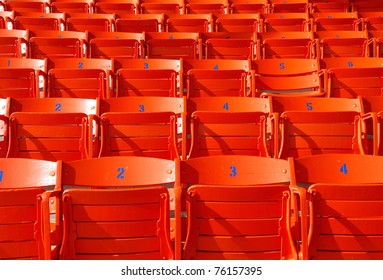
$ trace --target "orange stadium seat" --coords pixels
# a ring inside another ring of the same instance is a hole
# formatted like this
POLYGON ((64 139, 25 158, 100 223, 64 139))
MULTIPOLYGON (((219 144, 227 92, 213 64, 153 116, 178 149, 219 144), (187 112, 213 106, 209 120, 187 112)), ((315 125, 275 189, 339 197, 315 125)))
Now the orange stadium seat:
POLYGON ((328 154, 302 158, 294 160, 296 179, 299 183, 309 184, 307 191, 308 223, 309 227, 308 234, 308 259, 334 260, 373 260, 382 259, 382 244, 383 229, 382 225, 383 181, 382 174, 376 171, 383 167, 382 157, 375 156, 338 154, 332 155, 328 154))
POLYGON ((340 30, 351 31, 357 31, 361 28, 362 20, 358 18, 358 12, 328 12, 326 13, 323 12, 319 13, 314 13, 310 15, 313 19, 313 32, 320 31, 340 30))
POLYGON ((189 58, 193 59, 198 58, 202 58, 201 47, 201 43, 199 33, 191 32, 149 32, 145 33, 146 57, 149 58, 177 59, 184 58, 189 58))
POLYGON ((261 14, 260 30, 263 32, 273 32, 277 31, 280 32, 285 31, 283 32, 290 31, 307 31, 305 32, 311 31, 311 26, 309 18, 307 13, 267 13, 265 14, 261 14))
POLYGON ((163 13, 167 15, 174 14, 184 14, 184 1, 182 0, 174 0, 163 2, 165 1, 159 0, 141 0, 140 3, 140 13, 143 14, 154 14, 163 13))
MULTIPOLYGON (((223 259, 235 259, 239 260, 250 259, 297 259, 305 257, 297 246, 300 242, 298 235, 306 236, 306 230, 295 227, 297 211, 296 205, 305 205, 305 192, 297 187, 289 187, 291 170, 286 160, 246 156, 213 156, 192 159, 181 162, 181 184, 189 186, 186 196, 187 217, 188 223, 186 240, 183 250, 182 258, 190 260, 223 259)), ((181 244, 176 242, 176 253, 178 248, 181 244)), ((307 248, 306 240, 301 247, 307 248)), ((303 208, 302 216, 307 213, 303 208)))
POLYGON ((0 57, 11 57, 20 58, 28 56, 28 50, 29 30, 14 30, 0 29, 0 57))
POLYGON ((218 14, 227 14, 228 12, 228 2, 224 0, 207 0, 209 1, 203 0, 185 0, 184 3, 184 9, 186 14, 205 14, 209 13, 218 14))
POLYGON ((216 15, 214 31, 218 32, 259 32, 259 26, 260 18, 259 14, 255 13, 253 14, 220 14, 216 15))
POLYGON ((338 0, 334 1, 324 0, 311 0, 312 5, 311 6, 311 10, 313 13, 328 12, 348 12, 350 8, 350 4, 348 0, 338 0))
POLYGON ((125 259, 134 259, 165 260, 174 259, 174 251, 170 241, 169 193, 166 187, 175 182, 178 170, 176 168, 174 161, 160 159, 137 157, 106 157, 65 163, 63 167, 64 176, 62 182, 63 186, 71 186, 63 192, 64 236, 63 243, 60 253, 60 259, 84 259, 88 260, 125 259), (89 177, 89 170, 95 170, 93 175, 89 177))
POLYGON ((294 31, 290 31, 286 32, 273 32, 257 33, 257 52, 256 57, 257 59, 280 58, 316 58, 316 54, 314 46, 314 38, 312 32, 294 31))
POLYGON ((28 29, 31 32, 38 30, 58 30, 63 31, 65 22, 65 14, 61 13, 26 13, 20 16, 16 16, 13 23, 13 29, 20 29, 24 30, 28 29))
POLYGON ((106 59, 89 59, 85 58, 81 59, 74 58, 70 59, 50 59, 50 64, 54 67, 48 71, 48 97, 65 97, 88 98, 106 98, 110 96, 111 78, 111 74, 113 71, 113 61, 106 59))
POLYGON ((70 15, 70 17, 66 21, 66 30, 71 31, 78 31, 82 32, 89 31, 87 32, 99 31, 103 31, 107 32, 114 31, 114 26, 115 18, 114 14, 97 14, 75 13, 70 15))
POLYGON ((116 19, 116 31, 121 32, 153 32, 164 31, 164 14, 128 14, 116 19))
POLYGON ((358 153, 363 154, 367 144, 364 138, 365 134, 363 122, 362 118, 363 112, 362 102, 358 99, 344 98, 309 98, 280 98, 280 100, 273 100, 273 103, 279 103, 279 107, 283 107, 283 112, 280 116, 280 141, 279 158, 295 157, 295 158, 318 154, 333 153, 346 153, 350 154, 358 153))
POLYGON ((275 58, 271 59, 255 60, 251 61, 251 86, 252 94, 257 97, 272 96, 288 97, 305 96, 323 96, 326 94, 327 76, 327 71, 319 69, 319 65, 317 59, 291 59, 275 58))
POLYGON ((50 1, 46 0, 14 0, 10 1, 6 1, 5 4, 5 10, 7 11, 26 12, 34 12, 45 13, 49 13, 50 9, 50 4, 49 6, 50 1))
POLYGON ((43 58, 49 58, 53 59, 62 58, 81 58, 86 56, 86 44, 88 39, 88 35, 86 32, 68 31, 59 31, 43 30, 41 31, 37 31, 32 33, 29 42, 29 56, 32 58, 42 59, 43 58))
POLYGON ((309 1, 307 0, 288 0, 290 1, 282 0, 270 0, 270 9, 271 13, 286 13, 284 14, 293 13, 307 13, 309 10, 309 1))
POLYGON ((235 14, 244 14, 263 13, 267 13, 269 10, 268 0, 252 0, 251 1, 245 0, 229 0, 229 9, 230 13, 235 14))
POLYGON ((60 196, 61 188, 61 162, 55 162, 27 159, 0 159, 0 225, 1 229, 0 240, 0 257, 2 260, 11 259, 53 259, 57 258, 57 250, 60 241, 58 237, 61 227, 61 214, 58 200, 60 196), (49 208, 53 210, 50 214, 49 208), (22 170, 22 177, 19 172, 22 170))
POLYGON ((109 99, 102 102, 103 109, 107 108, 109 109, 100 116, 101 140, 101 147, 99 156, 141 156, 171 159, 179 158, 182 147, 178 147, 178 143, 182 144, 182 132, 178 128, 182 129, 183 126, 184 102, 183 98, 156 97, 149 97, 122 97, 113 99, 109 99))
POLYGON ((165 30, 168 32, 208 32, 213 30, 213 18, 212 14, 185 14, 181 15, 175 14, 167 15, 165 30))
POLYGON ((88 46, 89 48, 89 58, 103 58, 107 59, 116 58, 126 58, 135 59, 140 58, 143 52, 144 38, 142 33, 115 32, 92 32, 88 35, 90 37, 88 46))
POLYGON ((69 14, 78 13, 92 13, 93 11, 93 7, 94 1, 92 0, 56 0, 51 2, 51 13, 65 13, 71 15, 69 14))

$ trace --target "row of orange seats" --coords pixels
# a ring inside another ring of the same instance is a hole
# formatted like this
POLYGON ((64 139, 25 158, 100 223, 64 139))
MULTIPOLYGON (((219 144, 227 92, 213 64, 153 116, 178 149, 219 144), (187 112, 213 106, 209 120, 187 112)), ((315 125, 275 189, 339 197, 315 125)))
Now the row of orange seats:
POLYGON ((382 30, 382 12, 374 12, 364 13, 362 17, 357 12, 349 13, 338 12, 332 13, 315 13, 310 16, 304 13, 293 13, 287 14, 283 13, 263 14, 256 13, 250 14, 214 14, 210 13, 202 14, 136 14, 118 15, 114 14, 58 13, 35 13, 31 12, 19 13, 5 11, 0 13, 0 27, 8 29, 28 29, 35 30, 42 29, 78 31, 90 31, 149 32, 166 31, 171 32, 175 31, 188 32, 260 32, 283 31, 327 31, 332 30, 345 31, 382 30))
POLYGON ((381 259, 383 251, 382 244, 383 229, 382 225, 383 179, 380 170, 383 165, 383 157, 356 155, 340 155, 336 154, 285 160, 246 156, 227 156, 205 157, 181 161, 175 161, 138 157, 109 157, 76 161, 67 163, 42 161, 29 159, 0 159, 0 221, 2 229, 0 236, 0 259, 77 259, 98 260, 117 259, 151 260, 194 259, 272 259, 276 260, 335 259, 381 259), (175 207, 174 213, 170 209, 172 200, 175 207), (298 184, 305 184, 309 188, 301 188, 298 184))
POLYGON ((310 155, 331 153, 383 155, 381 142, 383 114, 383 100, 381 96, 372 98, 275 98, 245 98, 235 97, 193 98, 189 99, 164 97, 132 97, 105 99, 55 98, 29 99, 10 99, 2 100, 3 115, 1 115, 2 125, 1 157, 31 158, 49 160, 61 160, 68 161, 96 157, 132 155, 170 159, 223 155, 247 155, 285 159, 289 157, 299 158, 310 155))
POLYGON ((14 0, 10 1, 2 1, 2 8, 5 10, 33 11, 42 12, 61 12, 63 11, 97 13, 126 10, 126 13, 155 13, 162 12, 179 14, 188 13, 204 13, 213 11, 216 13, 251 13, 255 12, 270 13, 314 12, 331 11, 347 12, 348 11, 372 11, 381 9, 381 1, 350 0, 333 1, 313 0, 293 0, 287 2, 283 0, 275 0, 271 1, 265 0, 254 0, 250 1, 236 0, 212 0, 208 1, 192 0, 173 0, 166 3, 156 0, 133 0, 121 2, 120 1, 88 0, 80 0, 75 2, 62 0, 50 1, 39 0, 35 1, 14 0))
POLYGON ((200 97, 260 97, 275 96, 288 97, 307 96, 355 98, 359 95, 365 97, 382 95, 381 75, 383 62, 381 58, 361 58, 331 58, 319 60, 311 59, 232 60, 212 59, 205 60, 185 59, 95 59, 84 58, 61 59, 30 59, 6 58, 0 59, 0 68, 5 70, 0 72, 0 98, 12 97, 18 98, 61 97, 84 98, 109 98, 129 96, 200 97))

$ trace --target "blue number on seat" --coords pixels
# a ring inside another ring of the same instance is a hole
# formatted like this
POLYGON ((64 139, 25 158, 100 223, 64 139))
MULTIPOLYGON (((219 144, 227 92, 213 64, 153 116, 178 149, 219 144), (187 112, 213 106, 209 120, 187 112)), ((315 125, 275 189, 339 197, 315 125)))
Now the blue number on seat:
POLYGON ((0 174, 0 182, 2 182, 3 178, 3 173, 4 173, 1 169, 0 174))
POLYGON ((79 62, 78 67, 80 69, 84 68, 83 67, 83 62, 79 62))
POLYGON ((57 112, 61 112, 61 110, 62 104, 58 103, 56 104, 55 105, 55 111, 57 112))
POLYGON ((341 166, 340 171, 340 172, 346 174, 344 175, 348 174, 347 164, 345 163, 341 166))
POLYGON ((219 68, 218 64, 216 64, 213 69, 215 70, 219 70, 219 68))
POLYGON ((149 65, 146 61, 144 64, 144 69, 148 69, 149 67, 149 65))
POLYGON ((171 36, 170 35, 169 40, 173 40, 173 36, 171 36))
POLYGON ((229 110, 229 106, 227 101, 225 104, 224 102, 223 109, 228 110, 229 110))
POLYGON ((124 179, 125 177, 124 178, 125 169, 123 167, 119 167, 117 171, 118 171, 117 178, 118 179, 124 179))
POLYGON ((285 68, 285 63, 283 62, 279 64, 280 68, 280 70, 284 70, 285 68))
POLYGON ((237 170, 236 166, 230 166, 231 174, 230 172, 230 177, 234 177, 237 176, 237 170))
POLYGON ((7 66, 10 67, 11 65, 11 61, 9 59, 7 62, 7 66))
POLYGON ((144 112, 145 110, 145 106, 143 104, 139 104, 139 112, 144 112))
POLYGON ((312 110, 313 110, 312 102, 307 102, 306 105, 307 110, 311 111, 312 110))
POLYGON ((353 62, 352 61, 348 61, 347 65, 348 63, 348 67, 351 67, 349 68, 354 67, 353 62))

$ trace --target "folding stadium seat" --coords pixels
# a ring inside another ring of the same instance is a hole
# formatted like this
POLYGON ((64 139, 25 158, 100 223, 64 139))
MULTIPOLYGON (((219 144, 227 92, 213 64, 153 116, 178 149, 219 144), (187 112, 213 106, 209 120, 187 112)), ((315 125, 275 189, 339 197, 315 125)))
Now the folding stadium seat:
POLYGON ((184 10, 186 14, 205 14, 209 13, 216 14, 228 14, 228 2, 225 0, 207 0, 209 1, 203 0, 185 0, 184 3, 184 10))
POLYGON ((327 74, 325 70, 319 70, 319 65, 317 59, 276 59, 253 60, 251 63, 252 76, 251 86, 252 94, 257 97, 272 96, 288 97, 307 96, 324 96, 326 93, 327 74))
POLYGON ((91 32, 88 37, 94 37, 89 40, 89 58, 104 58, 108 59, 115 58, 126 58, 135 59, 140 58, 143 51, 144 40, 143 33, 114 32, 91 32))
POLYGON ((86 32, 68 31, 59 31, 43 30, 39 31, 33 32, 29 41, 29 56, 32 58, 39 58, 37 59, 46 58, 81 58, 86 56, 86 45, 88 37, 86 32))
POLYGON ((15 16, 15 12, 13 11, 0 11, 0 29, 13 29, 13 21, 15 16))
POLYGON ((277 32, 288 31, 311 31, 311 24, 307 13, 269 13, 267 14, 261 14, 260 30, 264 32, 272 32, 279 31, 277 32))
POLYGON ((7 123, 9 115, 9 108, 10 98, 0 98, 0 158, 4 158, 6 155, 8 147, 8 130, 7 123))
POLYGON ((290 1, 282 0, 270 0, 270 9, 271 13, 287 13, 285 14, 292 13, 307 13, 309 10, 309 1, 307 0, 288 0, 290 1))
POLYGON ((202 58, 201 48, 201 42, 200 38, 199 33, 189 32, 149 32, 145 34, 145 41, 146 49, 145 53, 147 58, 155 58, 172 59, 189 58, 193 59, 198 58, 202 58))
POLYGON ((113 71, 113 61, 106 59, 86 59, 69 58, 65 59, 50 59, 50 64, 54 67, 48 71, 48 97, 64 97, 87 98, 106 98, 110 96, 111 78, 111 74, 113 71))
POLYGON ((114 14, 89 14, 83 13, 75 14, 75 13, 70 15, 70 17, 66 21, 66 30, 71 31, 78 31, 83 32, 87 31, 90 32, 103 31, 107 32, 114 31, 114 26, 115 18, 114 14))
POLYGON ((367 68, 382 67, 383 65, 383 59, 381 58, 369 57, 330 57, 326 58, 320 59, 320 65, 321 69, 344 68, 367 68))
POLYGON ((250 39, 209 39, 204 43, 205 49, 206 59, 241 59, 239 60, 248 59, 255 59, 255 54, 256 44, 254 40, 250 39))
POLYGON ((184 98, 154 97, 144 96, 146 97, 124 97, 107 99, 102 102, 102 114, 100 118, 101 141, 99 157, 108 156, 138 156, 153 157, 173 160, 180 157, 182 148, 183 134, 182 130, 184 118, 184 98))
POLYGON ((6 1, 5 4, 5 10, 7 11, 26 12, 34 12, 45 13, 49 13, 50 9, 50 1, 46 0, 14 0, 10 1, 6 1))
POLYGON ((180 60, 154 59, 130 60, 125 59, 123 60, 119 60, 119 68, 116 72, 116 97, 129 96, 159 96, 170 97, 183 96, 180 92, 180 88, 183 88, 180 75, 181 69, 180 60))
POLYGON ((125 16, 123 15, 134 14, 138 14, 139 8, 139 1, 132 0, 132 1, 111 0, 109 1, 101 0, 103 1, 95 1, 94 10, 95 13, 106 14, 115 14, 117 19, 118 18, 125 16))
POLYGON ((288 98, 272 99, 273 107, 283 111, 280 116, 280 141, 279 158, 285 159, 289 157, 293 157, 298 158, 310 155, 332 153, 344 153, 348 154, 358 153, 363 154, 366 145, 363 121, 363 110, 362 103, 359 99, 343 98, 309 98, 288 98))
POLYGON ((369 52, 368 43, 369 45, 368 35, 367 31, 318 31, 314 33, 316 40, 318 58, 335 57, 360 57, 369 56, 369 52))
POLYGON ((174 0, 163 2, 165 1, 159 0, 141 0, 140 3, 140 13, 143 14, 158 14, 163 13, 167 15, 174 14, 184 14, 184 1, 182 0, 174 0))
POLYGON ((370 1, 366 0, 352 0, 351 3, 351 7, 352 11, 365 12, 383 11, 383 1, 381 0, 370 1))
POLYGON ((201 97, 201 98, 188 98, 188 115, 190 115, 191 131, 191 137, 188 158, 219 155, 245 155, 269 157, 275 155, 273 152, 269 152, 269 148, 274 143, 270 143, 275 135, 275 127, 270 127, 270 122, 268 118, 270 107, 267 99, 263 98, 229 97, 201 97))
POLYGON ((116 19, 116 31, 121 32, 153 32, 164 31, 164 14, 128 14, 116 19))
POLYGON ((202 42, 202 58, 208 58, 207 53, 208 50, 211 58, 215 55, 220 56, 216 58, 227 58, 232 56, 233 59, 239 58, 246 59, 250 56, 252 57, 258 53, 259 45, 255 43, 257 42, 257 33, 253 32, 204 32, 200 33, 200 37, 202 42), (225 40, 234 40, 230 42, 225 42, 225 40), (221 54, 218 52, 223 52, 221 54))
POLYGON ((27 30, 14 30, 0 29, 0 57, 12 57, 19 58, 26 57, 28 53, 28 49, 29 31, 27 30))
POLYGON ((314 45, 315 41, 312 32, 295 31, 289 31, 287 32, 272 32, 258 33, 257 38, 257 46, 258 44, 256 59, 278 58, 308 58, 306 59, 316 58, 316 55, 314 45))
POLYGON ((213 31, 213 18, 212 14, 184 14, 180 15, 176 14, 167 15, 165 30, 168 32, 209 32, 213 31))
POLYGON ((311 6, 311 10, 313 13, 328 12, 348 12, 350 8, 350 4, 348 0, 338 0, 334 1, 326 0, 311 0, 312 5, 311 6))
POLYGON ((61 13, 26 13, 20 16, 16 16, 13 23, 13 29, 20 29, 24 30, 28 29, 31 33, 31 31, 39 30, 58 30, 63 31, 65 26, 65 14, 61 13))
POLYGON ((227 14, 216 15, 215 24, 214 30, 218 32, 259 32, 259 26, 260 18, 259 14, 255 13, 256 14, 233 14, 225 15, 227 14))
POLYGON ((383 183, 382 173, 376 171, 383 167, 382 157, 361 155, 334 154, 336 155, 319 155, 294 160, 296 178, 297 182, 310 184, 307 190, 308 208, 309 215, 307 218, 309 226, 308 235, 308 259, 334 260, 373 260, 382 259, 382 237, 383 233, 382 224, 383 183))
POLYGON ((144 259, 157 260, 174 259, 174 251, 170 241, 169 194, 166 186, 173 185, 178 171, 175 165, 174 161, 159 159, 139 157, 107 157, 101 158, 64 163, 63 168, 64 175, 62 182, 64 186, 72 186, 63 193, 64 235, 63 243, 60 253, 60 259, 103 259, 131 259, 135 260, 144 259), (89 176, 89 170, 96 171, 94 175, 89 176))
POLYGON ((267 13, 269 10, 268 0, 252 0, 251 1, 245 0, 229 0, 229 7, 230 13, 237 14, 244 14, 263 13, 267 13))
POLYGON ((372 67, 365 67, 361 68, 353 67, 344 67, 342 68, 338 67, 329 69, 328 74, 328 96, 333 97, 347 97, 347 98, 359 96, 378 96, 382 95, 383 91, 382 84, 382 76, 383 74, 381 66, 377 67, 370 66, 372 67))
POLYGON ((59 198, 61 190, 61 162, 55 162, 27 159, 0 159, 1 180, 0 183, 0 225, 1 229, 0 240, 0 257, 2 260, 9 259, 53 259, 57 257, 55 250, 51 251, 51 246, 53 248, 57 247, 59 241, 57 237, 61 227, 60 209, 58 202, 56 205, 56 212, 52 214, 53 221, 50 222, 50 214, 49 207, 59 198))
MULTIPOLYGON (((308 236, 305 227, 297 227, 297 207, 300 203, 305 204, 305 191, 298 187, 290 188, 290 176, 292 171, 286 160, 247 156, 214 156, 191 159, 181 162, 181 184, 190 186, 187 191, 186 197, 187 217, 187 236, 183 250, 182 259, 204 260, 231 259, 243 260, 248 259, 297 259, 306 257, 307 240, 301 240, 297 236, 308 236)), ((176 252, 180 251, 178 247, 181 243, 176 242, 176 252)), ((304 207, 301 214, 306 216, 306 211, 304 207)))
POLYGON ((350 12, 328 12, 326 13, 323 12, 319 13, 312 13, 311 16, 313 20, 313 32, 320 31, 340 30, 351 31, 357 31, 361 29, 362 21, 361 19, 358 19, 358 13, 356 12, 348 13, 350 12))
POLYGON ((46 88, 45 89, 46 83, 47 61, 39 59, 11 58, 0 58, 0 97, 3 98, 9 97, 16 98, 36 98, 45 96, 46 88), (40 83, 39 79, 42 79, 41 87, 41 93, 40 90, 40 83))
POLYGON ((92 13, 93 11, 93 6, 94 2, 91 0, 56 0, 51 2, 51 13, 65 13, 71 15, 69 14, 78 13, 92 13))
POLYGON ((197 60, 184 59, 182 64, 185 81, 187 96, 189 98, 198 97, 231 96, 237 97, 240 96, 248 96, 251 94, 247 80, 250 73, 249 70, 250 66, 248 60, 223 60, 219 59, 197 60))

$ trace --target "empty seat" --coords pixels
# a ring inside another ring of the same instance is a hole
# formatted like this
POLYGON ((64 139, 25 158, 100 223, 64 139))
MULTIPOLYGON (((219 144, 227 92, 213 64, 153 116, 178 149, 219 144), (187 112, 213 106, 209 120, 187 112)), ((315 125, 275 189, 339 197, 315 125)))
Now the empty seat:
POLYGON ((82 32, 89 31, 89 32, 96 31, 103 31, 107 32, 114 31, 114 26, 115 16, 112 14, 87 14, 78 13, 69 15, 71 16, 66 21, 66 30, 71 31, 78 31, 82 32))
POLYGON ((139 9, 141 14, 154 14, 163 13, 168 15, 169 14, 184 14, 184 1, 182 0, 174 0, 163 2, 165 1, 159 0, 141 0, 140 2, 139 9))
POLYGON ((46 58, 54 59, 61 58, 81 58, 86 56, 86 52, 87 34, 86 32, 68 31, 56 31, 45 30, 33 32, 29 41, 30 57, 39 59, 46 58))
POLYGON ((283 107, 283 112, 280 116, 280 122, 281 136, 279 154, 280 158, 296 157, 295 158, 318 154, 330 153, 363 154, 366 143, 364 127, 362 118, 363 112, 363 108, 360 99, 338 98, 284 98, 279 101, 283 107))
POLYGON ((291 0, 287 1, 283 0, 270 0, 270 9, 271 13, 287 13, 285 14, 294 13, 307 13, 309 9, 309 1, 307 0, 291 0))
POLYGON ((51 13, 65 13, 71 15, 69 14, 78 13, 92 13, 93 11, 93 3, 95 3, 91 0, 58 0, 51 2, 51 13))
POLYGON ((212 14, 187 14, 179 15, 174 14, 167 15, 165 31, 170 32, 208 32, 213 30, 213 19, 212 14))
POLYGON ((45 13, 49 13, 50 9, 49 1, 45 0, 14 0, 10 1, 6 1, 5 4, 5 10, 7 11, 11 11, 13 10, 17 12, 34 12, 45 13))
POLYGON ((368 36, 367 31, 318 31, 313 34, 317 40, 317 53, 319 58, 332 57, 358 57, 369 56, 368 40, 368 36))
POLYGON ((139 33, 115 32, 91 32, 90 37, 94 37, 89 40, 89 58, 102 58, 106 59, 117 58, 128 58, 135 59, 140 58, 143 51, 143 47, 144 41, 143 34, 139 33))
POLYGON ((237 14, 244 14, 263 13, 267 13, 269 10, 268 0, 254 0, 250 1, 246 0, 230 0, 229 3, 229 7, 230 13, 237 14))
POLYGON ((315 13, 326 12, 348 12, 350 8, 350 4, 348 0, 338 0, 334 1, 324 0, 311 0, 312 5, 311 6, 311 11, 315 13))
POLYGON ((184 5, 185 13, 188 14, 204 14, 208 13, 217 14, 227 14, 228 12, 228 4, 226 1, 222 0, 211 0, 207 1, 203 0, 186 0, 185 2, 184 0, 184 5))
POLYGON ((174 259, 174 251, 170 242, 169 193, 166 186, 174 184, 177 172, 174 161, 139 157, 107 157, 66 163, 63 167, 64 176, 62 182, 64 186, 71 186, 63 192, 64 236, 63 243, 60 253, 60 259, 84 259, 88 260, 125 259, 137 260, 142 259, 155 260, 174 259), (89 170, 95 171, 93 175, 89 177, 89 170))
POLYGON ((277 31, 280 32, 285 31, 283 32, 290 31, 304 31, 306 32, 311 31, 311 24, 307 13, 267 13, 265 14, 261 14, 260 30, 264 32, 273 32, 277 31))
POLYGON ((54 67, 48 71, 48 97, 64 97, 87 98, 105 98, 109 97, 111 88, 111 74, 113 71, 113 65, 111 60, 105 59, 74 59, 50 59, 50 64, 54 67))
MULTIPOLYGON (((300 203, 305 204, 305 193, 298 188, 290 189, 289 185, 291 169, 286 161, 276 159, 246 156, 213 156, 192 159, 181 162, 181 183, 190 186, 187 190, 186 198, 188 227, 186 240, 183 250, 182 259, 204 260, 209 259, 235 259, 239 260, 250 259, 298 259, 301 255, 296 245, 299 240, 298 235, 306 236, 305 230, 299 231, 298 227, 294 229, 296 205, 300 203)), ((302 248, 308 248, 305 240, 302 248)), ((305 215, 305 208, 301 214, 305 215)), ((180 242, 175 245, 180 246, 180 242)))
POLYGON ((382 87, 382 76, 383 74, 381 66, 375 67, 377 66, 367 67, 368 68, 360 67, 362 68, 354 67, 345 67, 339 68, 337 67, 329 69, 328 74, 328 95, 331 97, 352 97, 354 98, 359 95, 362 96, 379 96, 383 94, 382 87))
POLYGON ((381 173, 376 171, 382 167, 382 158, 377 156, 355 155, 330 155, 326 154, 294 160, 296 178, 297 182, 309 184, 307 191, 307 207, 310 214, 307 218, 309 226, 308 235, 308 259, 334 260, 365 260, 382 259, 382 222, 382 183, 383 179, 381 173))
POLYGON ((14 20, 13 27, 15 29, 20 29, 24 30, 28 29, 29 31, 42 30, 58 30, 63 31, 65 22, 65 14, 61 13, 28 13, 21 16, 16 16, 14 20))
POLYGON ((26 98, 33 97, 31 98, 44 97, 46 92, 46 85, 45 80, 47 68, 47 61, 45 60, 36 59, 2 58, 0 61, 0 67, 3 71, 0 71, 0 96, 3 98, 9 97, 18 98, 26 98), (40 89, 40 77, 41 79, 41 92, 40 89))
POLYGON ((189 98, 197 97, 230 96, 247 96, 251 94, 248 82, 249 70, 250 66, 248 60, 222 60, 218 59, 198 60, 193 60, 185 59, 183 62, 183 72, 185 76, 185 81, 187 96, 189 98))
POLYGON ((11 57, 20 58, 28 56, 28 50, 29 30, 14 30, 0 29, 0 57, 11 57))
POLYGON ((1 229, 0 240, 0 257, 2 260, 9 259, 53 259, 57 258, 57 249, 59 246, 59 235, 61 227, 61 213, 58 200, 61 190, 61 162, 51 162, 38 160, 24 159, 0 159, 1 180, 0 181, 0 225, 1 229), (48 210, 51 206, 52 213, 48 210), (22 177, 19 172, 22 170, 22 177), (52 216, 50 220, 50 213, 52 216))
POLYGON ((140 1, 131 1, 127 2, 127 1, 112 0, 110 1, 96 1, 95 5, 94 6, 94 11, 95 13, 106 14, 115 14, 117 18, 123 17, 124 15, 131 14, 136 14, 138 10, 138 2, 140 1))
POLYGON ((220 15, 216 15, 215 26, 214 30, 218 32, 255 32, 259 31, 259 26, 260 18, 259 14, 256 13, 252 14, 230 14, 228 15, 224 14, 220 15))
POLYGON ((356 12, 351 13, 345 12, 330 12, 326 13, 314 13, 310 15, 313 19, 313 30, 314 32, 318 31, 335 30, 355 31, 359 30, 361 23, 362 25, 362 20, 358 18, 358 13, 356 12))
POLYGON ((251 89, 254 96, 280 96, 284 97, 309 96, 323 96, 326 94, 327 72, 324 70, 320 70, 318 62, 316 59, 290 59, 276 58, 274 59, 254 60, 251 62, 252 76, 251 89))
POLYGON ((164 14, 128 14, 116 19, 115 26, 116 24, 116 31, 121 32, 153 32, 164 31, 164 14))
POLYGON ((197 58, 202 58, 201 47, 201 43, 199 33, 189 32, 149 32, 145 34, 146 46, 146 58, 158 58, 171 59, 190 58, 194 59, 197 58))
POLYGON ((316 58, 316 54, 314 44, 314 38, 312 32, 295 31, 290 31, 286 32, 273 32, 257 33, 257 45, 258 45, 256 57, 257 59, 280 58, 316 58))
POLYGON ((101 133, 101 147, 99 156, 137 156, 154 157, 168 159, 174 159, 180 157, 181 148, 183 137, 182 131, 184 114, 184 100, 181 98, 157 97, 119 97, 121 98, 109 99, 102 102, 102 113, 100 121, 101 133))

